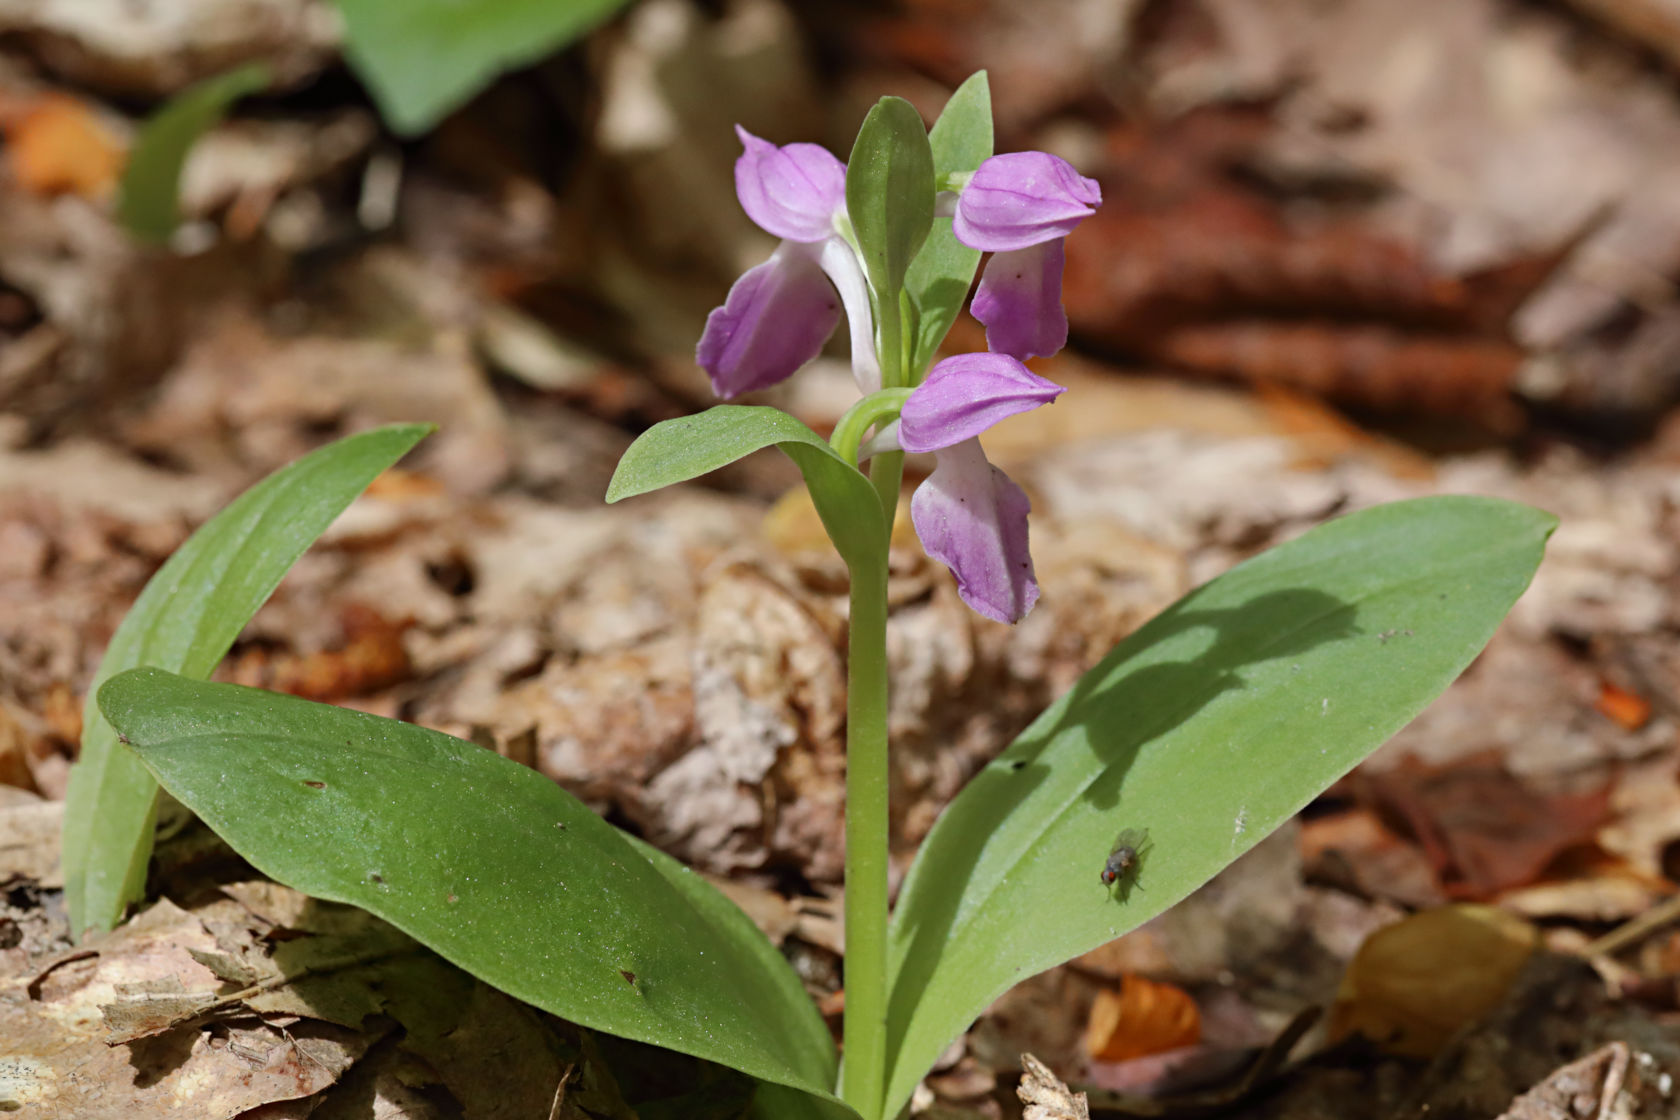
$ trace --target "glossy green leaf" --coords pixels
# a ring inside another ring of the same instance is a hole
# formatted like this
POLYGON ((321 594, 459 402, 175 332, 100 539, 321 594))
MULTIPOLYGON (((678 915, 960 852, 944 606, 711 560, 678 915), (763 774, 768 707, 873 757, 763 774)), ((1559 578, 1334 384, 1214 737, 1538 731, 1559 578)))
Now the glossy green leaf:
POLYGON ((219 122, 237 99, 266 87, 270 80, 269 69, 254 62, 193 85, 172 99, 144 124, 135 141, 121 183, 117 215, 123 226, 139 239, 154 242, 167 241, 179 222, 179 180, 187 155, 202 134, 219 122))
POLYGON ((960 792, 927 838, 901 892, 893 924, 889 1053, 894 1055, 886 1115, 894 1115, 944 1046, 1010 985, 1117 937, 1171 906, 1276 828, 1422 710, 1474 659, 1533 575, 1556 519, 1528 507, 1489 498, 1439 497, 1396 503, 1343 517, 1248 561, 1182 599, 1117 647, 960 792), (1125 828, 1149 829, 1152 846, 1129 889, 1110 891, 1099 878, 1116 836, 1125 828))
POLYGON ((113 677, 99 692, 99 707, 161 783, 260 871, 314 897, 357 905, 398 927, 464 970, 517 998, 579 1024, 697 1056, 826 1098, 837 1070, 833 1042, 797 977, 744 914, 692 872, 630 840, 553 782, 501 756, 448 735, 392 720, 241 686, 205 683, 148 668, 113 677))
MULTIPOLYGON (((982 253, 960 243, 952 233, 952 218, 935 217, 925 244, 910 266, 905 283, 916 312, 912 374, 917 378, 928 365, 962 308, 982 253)), ((986 71, 979 71, 966 80, 953 94, 928 135, 936 177, 972 172, 993 153, 992 111, 986 71)))
POLYGON ((773 444, 790 457, 801 470, 826 530, 848 565, 885 563, 886 536, 881 508, 867 478, 834 452, 827 442, 794 417, 771 407, 719 405, 699 414, 661 422, 639 436, 621 458, 605 496, 609 504, 698 477, 773 444))
POLYGON ((504 71, 531 64, 571 43, 624 6, 626 0, 335 0, 344 18, 347 57, 375 98, 388 125, 399 134, 412 136, 425 130, 472 97, 504 71))
POLYGON ((846 189, 847 209, 874 293, 881 300, 896 300, 911 262, 921 248, 932 226, 934 201, 934 165, 927 132, 917 111, 902 98, 884 97, 870 110, 861 126, 847 164, 846 189))
POLYGON ((395 425, 352 436, 311 453, 254 485, 191 536, 152 578, 115 633, 91 685, 85 709, 80 759, 71 771, 63 831, 63 855, 67 900, 73 931, 113 928, 129 901, 140 898, 152 843, 157 785, 140 761, 121 746, 94 701, 100 683, 117 673, 147 664, 199 677, 207 677, 296 560, 366 486, 432 429, 427 425, 395 425))

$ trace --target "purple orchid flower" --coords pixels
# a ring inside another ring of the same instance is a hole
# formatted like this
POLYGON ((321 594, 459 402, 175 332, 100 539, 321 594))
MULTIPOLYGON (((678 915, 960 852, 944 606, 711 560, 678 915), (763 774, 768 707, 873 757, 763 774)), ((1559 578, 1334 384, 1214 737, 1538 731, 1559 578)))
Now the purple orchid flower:
POLYGON ((911 499, 912 522, 927 553, 953 570, 961 598, 975 611, 998 621, 1013 623, 1025 616, 1039 596, 1028 546, 1029 499, 1021 489, 985 458, 978 436, 1004 418, 1049 403, 1066 390, 1033 373, 1013 357, 991 353, 969 353, 937 362, 921 385, 910 394, 900 414, 895 433, 884 433, 874 450, 895 442, 903 451, 935 453, 936 469, 918 488, 911 499))
POLYGON ((697 362, 710 376, 714 391, 725 399, 776 384, 816 357, 837 324, 843 307, 850 323, 854 374, 865 394, 881 388, 881 379, 873 344, 873 324, 867 285, 858 257, 838 231, 845 204, 845 165, 823 147, 803 142, 779 147, 736 127, 745 150, 735 165, 736 190, 743 209, 760 228, 784 240, 768 261, 745 272, 732 287, 724 304, 711 313, 697 348, 697 362))
POLYGON ((986 327, 988 349, 1020 359, 1055 354, 1067 343, 1068 323, 1060 302, 1064 262, 1063 239, 1102 202, 1099 183, 1079 175, 1068 162, 1043 152, 1019 152, 992 157, 983 161, 958 193, 952 230, 957 239, 969 247, 993 253, 971 305, 971 313, 986 327))

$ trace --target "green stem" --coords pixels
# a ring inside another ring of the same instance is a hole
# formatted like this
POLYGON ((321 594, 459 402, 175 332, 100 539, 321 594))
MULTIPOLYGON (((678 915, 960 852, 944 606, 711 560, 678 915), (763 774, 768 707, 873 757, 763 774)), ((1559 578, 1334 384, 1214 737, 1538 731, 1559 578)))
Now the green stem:
POLYGON ((882 388, 889 389, 905 387, 907 376, 904 359, 904 317, 899 292, 882 293, 877 300, 875 309, 879 319, 878 350, 882 368, 882 388))
POLYGON ((882 507, 886 531, 889 543, 901 489, 904 455, 903 451, 880 453, 871 459, 869 477, 882 507))
MULTIPOLYGON (((845 992, 842 1097, 868 1120, 877 1118, 884 1099, 886 1059, 889 790, 888 737, 887 572, 885 564, 851 572, 848 658, 845 905, 845 992)), ((877 455, 871 463, 871 480, 881 497, 889 532, 898 497, 903 453, 877 455)))

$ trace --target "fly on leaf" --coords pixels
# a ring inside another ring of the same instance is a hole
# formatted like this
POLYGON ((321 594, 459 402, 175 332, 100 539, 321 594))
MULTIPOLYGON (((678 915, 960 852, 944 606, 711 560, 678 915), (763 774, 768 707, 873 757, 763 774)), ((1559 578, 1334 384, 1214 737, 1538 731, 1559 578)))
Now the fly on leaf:
POLYGON ((1114 888, 1118 883, 1120 896, 1123 900, 1134 882, 1144 857, 1151 845, 1147 829, 1126 828, 1119 834, 1101 872, 1101 880, 1105 887, 1114 888))

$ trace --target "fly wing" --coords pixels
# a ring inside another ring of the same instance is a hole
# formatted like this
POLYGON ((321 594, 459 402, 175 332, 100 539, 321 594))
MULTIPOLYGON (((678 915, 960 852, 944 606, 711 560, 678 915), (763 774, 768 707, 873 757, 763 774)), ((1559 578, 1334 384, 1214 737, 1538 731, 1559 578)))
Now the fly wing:
POLYGON ((1149 836, 1148 830, 1128 827, 1119 834, 1112 849, 1111 854, 1123 848, 1128 848, 1140 853, 1148 843, 1149 836))

